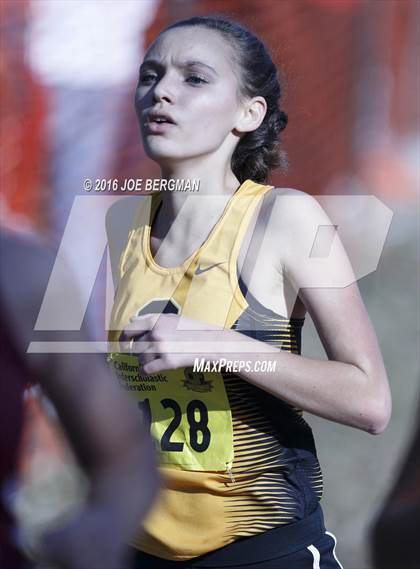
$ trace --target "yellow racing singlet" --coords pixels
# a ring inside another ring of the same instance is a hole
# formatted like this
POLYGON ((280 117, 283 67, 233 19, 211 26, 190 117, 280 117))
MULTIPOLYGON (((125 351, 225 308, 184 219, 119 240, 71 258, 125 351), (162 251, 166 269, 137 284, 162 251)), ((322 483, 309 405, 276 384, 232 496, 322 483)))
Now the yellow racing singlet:
MULTIPOLYGON (((122 386, 136 398, 139 409, 150 423, 165 486, 142 531, 132 544, 147 553, 171 560, 186 560, 219 548, 237 539, 302 519, 314 510, 321 495, 322 479, 311 431, 298 410, 231 373, 193 372, 191 368, 169 370, 147 376, 140 370, 136 356, 114 350, 108 357, 122 386)), ((248 293, 245 300, 244 284, 238 279, 236 265, 240 247, 251 218, 262 198, 272 187, 245 180, 230 199, 221 217, 202 246, 177 268, 162 268, 154 261, 150 246, 151 225, 162 199, 161 193, 145 198, 139 207, 119 264, 119 281, 111 318, 110 342, 118 343, 121 332, 132 316, 150 313, 174 313, 237 331, 295 353, 300 353, 300 335, 303 319, 286 319, 263 306, 248 293)))

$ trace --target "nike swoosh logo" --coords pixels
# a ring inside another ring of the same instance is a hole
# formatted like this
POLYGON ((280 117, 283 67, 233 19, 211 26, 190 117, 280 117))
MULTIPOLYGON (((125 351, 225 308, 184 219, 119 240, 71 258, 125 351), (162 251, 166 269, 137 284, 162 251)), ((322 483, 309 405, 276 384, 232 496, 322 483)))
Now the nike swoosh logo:
POLYGON ((203 269, 200 268, 200 265, 197 267, 194 274, 198 275, 210 270, 215 267, 225 263, 226 262, 219 262, 203 269))

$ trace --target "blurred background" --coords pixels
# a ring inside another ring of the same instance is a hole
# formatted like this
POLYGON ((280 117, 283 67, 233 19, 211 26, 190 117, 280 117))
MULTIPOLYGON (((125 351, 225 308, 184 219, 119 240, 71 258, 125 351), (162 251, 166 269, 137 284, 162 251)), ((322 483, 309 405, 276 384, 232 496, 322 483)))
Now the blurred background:
MULTIPOLYGON (((143 51, 161 29, 173 21, 195 15, 214 13, 230 15, 251 28, 266 42, 280 70, 284 91, 283 107, 290 119, 282 141, 290 162, 289 171, 272 174, 270 184, 294 187, 314 195, 374 195, 393 211, 393 218, 376 271, 361 279, 359 285, 383 352, 393 395, 393 415, 387 431, 378 438, 310 416, 325 476, 324 506, 328 528, 338 537, 337 555, 347 569, 370 569, 370 528, 396 477, 416 422, 419 392, 419 167, 420 145, 419 108, 420 93, 419 50, 420 3, 416 0, 359 1, 355 0, 35 0, 1 1, 0 83, 1 175, 0 215, 2 224, 20 231, 41 233, 52 247, 58 247, 75 195, 83 195, 84 178, 146 178, 160 175, 158 168, 143 155, 132 99, 143 51)), ((64 445, 51 412, 40 407, 38 394, 32 390, 27 393, 27 422, 22 447, 21 476, 24 483, 12 500, 24 527, 35 533, 55 515, 81 500, 85 486, 64 445)), ((326 357, 308 317, 304 328, 303 354, 315 357, 326 357)), ((86 255, 78 264, 77 273, 81 283, 90 260, 86 255)), ((101 294, 90 306, 93 322, 102 309, 101 294)), ((357 210, 347 212, 357 234, 357 210)))

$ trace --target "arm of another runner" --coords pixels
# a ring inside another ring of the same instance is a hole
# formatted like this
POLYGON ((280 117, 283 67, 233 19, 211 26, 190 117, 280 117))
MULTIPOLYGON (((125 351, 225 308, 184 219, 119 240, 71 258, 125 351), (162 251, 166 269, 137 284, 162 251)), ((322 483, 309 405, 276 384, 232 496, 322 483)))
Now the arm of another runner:
MULTIPOLYGON (((74 450, 90 481, 89 499, 82 512, 62 528, 45 537, 45 553, 52 560, 71 568, 88 567, 93 569, 123 567, 127 541, 133 536, 150 507, 157 492, 158 480, 152 443, 134 404, 125 394, 110 373, 103 354, 64 353, 36 354, 25 354, 28 345, 34 336, 34 326, 54 260, 46 250, 34 242, 2 236, 2 270, 1 292, 8 314, 14 342, 42 387, 55 406, 74 450)), ((68 279, 56 298, 58 313, 62 302, 74 293, 75 283, 68 279)), ((57 341, 57 334, 53 331, 42 333, 42 341, 57 341)))

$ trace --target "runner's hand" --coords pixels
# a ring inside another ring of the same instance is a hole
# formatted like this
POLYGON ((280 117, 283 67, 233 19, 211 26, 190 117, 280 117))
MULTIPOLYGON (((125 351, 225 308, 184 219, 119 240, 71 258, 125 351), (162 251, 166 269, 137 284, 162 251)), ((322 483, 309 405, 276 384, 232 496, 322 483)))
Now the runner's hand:
POLYGON ((140 363, 145 373, 150 374, 166 370, 193 366, 195 358, 206 357, 214 361, 224 356, 220 351, 221 346, 228 341, 238 341, 240 334, 230 329, 225 329, 186 317, 172 314, 150 314, 132 317, 129 325, 123 330, 120 340, 124 343, 127 350, 138 355, 140 363), (201 349, 205 342, 206 350, 201 349))

